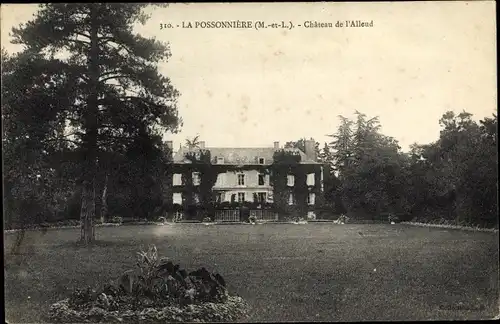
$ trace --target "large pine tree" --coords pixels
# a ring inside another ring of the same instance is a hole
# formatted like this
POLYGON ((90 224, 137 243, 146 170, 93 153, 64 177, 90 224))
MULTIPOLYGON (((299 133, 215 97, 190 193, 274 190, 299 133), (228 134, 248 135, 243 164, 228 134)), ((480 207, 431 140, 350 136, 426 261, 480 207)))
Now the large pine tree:
POLYGON ((25 45, 25 54, 37 58, 38 71, 47 79, 26 90, 26 97, 46 87, 55 88, 52 99, 57 103, 46 108, 53 120, 69 121, 73 135, 72 142, 76 144, 83 170, 79 182, 82 188, 81 221, 82 225, 81 240, 89 244, 94 238, 94 225, 96 194, 96 179, 101 153, 110 151, 123 152, 139 136, 143 137, 145 133, 153 137, 164 131, 176 131, 181 122, 177 115, 176 100, 178 94, 168 79, 158 72, 157 63, 168 58, 170 54, 168 46, 153 39, 147 39, 133 32, 134 23, 145 23, 147 18, 143 11, 147 4, 94 4, 42 4, 33 20, 13 29, 14 43, 25 45))

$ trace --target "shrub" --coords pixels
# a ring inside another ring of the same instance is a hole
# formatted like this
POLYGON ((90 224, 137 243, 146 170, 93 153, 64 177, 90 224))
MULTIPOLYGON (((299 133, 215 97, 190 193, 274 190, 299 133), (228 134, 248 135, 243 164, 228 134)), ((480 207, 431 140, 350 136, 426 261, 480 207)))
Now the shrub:
POLYGON ((253 215, 251 217, 250 215, 248 219, 249 223, 254 224, 256 223, 257 219, 257 217, 253 215))
POLYGON ((95 290, 89 287, 82 289, 76 289, 69 298, 52 305, 50 311, 50 316, 53 321, 60 322, 95 322, 104 321, 108 322, 137 321, 146 311, 156 313, 148 322, 177 322, 198 320, 207 321, 220 321, 235 320, 246 313, 247 305, 241 298, 228 295, 224 278, 219 273, 212 273, 203 267, 190 273, 165 258, 160 258, 156 248, 153 244, 145 251, 137 252, 137 258, 136 269, 128 270, 115 281, 105 285, 102 289, 95 290), (216 310, 221 313, 214 313, 216 310))
POLYGON ((223 302, 227 296, 227 292, 225 288, 225 282, 221 275, 209 273, 204 267, 189 274, 177 264, 175 265, 167 259, 160 259, 155 246, 153 245, 146 251, 139 252, 137 264, 139 272, 126 272, 120 279, 119 288, 123 291, 137 299, 143 297, 151 298, 155 303, 164 300, 169 300, 179 304, 191 304, 197 302, 223 302))
POLYGON ((123 223, 123 218, 118 216, 114 216, 112 219, 112 223, 121 224, 123 223))
POLYGON ((158 222, 164 224, 166 223, 166 218, 162 216, 158 218, 158 222))
POLYGON ((307 215, 307 219, 310 220, 315 220, 316 218, 316 213, 313 211, 308 211, 307 215))
POLYGON ((294 222, 298 223, 299 222, 303 222, 307 220, 303 217, 299 215, 296 215, 293 219, 294 222))
POLYGON ((391 213, 388 216, 388 220, 390 223, 395 222, 395 223, 399 223, 400 221, 399 217, 391 213))
POLYGON ((343 214, 339 216, 337 220, 334 221, 334 223, 339 224, 344 224, 348 222, 349 221, 349 217, 343 214))
POLYGON ((211 221, 213 220, 209 217, 204 217, 206 218, 203 218, 202 222, 205 223, 213 222, 211 221))
POLYGON ((90 287, 88 287, 81 289, 77 289, 73 291, 68 301, 70 306, 75 309, 85 309, 88 305, 91 302, 97 299, 97 295, 98 296, 96 291, 90 287))

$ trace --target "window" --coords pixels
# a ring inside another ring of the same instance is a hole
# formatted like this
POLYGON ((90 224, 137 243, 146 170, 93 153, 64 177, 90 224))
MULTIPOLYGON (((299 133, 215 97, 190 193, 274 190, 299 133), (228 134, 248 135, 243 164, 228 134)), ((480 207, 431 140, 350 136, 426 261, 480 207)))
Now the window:
POLYGON ((265 185, 265 175, 263 174, 259 174, 258 177, 258 185, 262 186, 265 185))
POLYGON ((310 205, 314 205, 315 203, 315 194, 313 193, 309 193, 309 195, 307 197, 307 204, 310 205))
POLYGON ((294 203, 294 197, 293 193, 290 193, 289 196, 288 203, 289 205, 293 205, 294 203))
POLYGON ((321 167, 320 180, 321 188, 321 192, 324 192, 324 170, 322 165, 321 167))
POLYGON ((216 193, 216 202, 218 203, 222 203, 224 200, 224 193, 220 192, 218 193, 216 193))
POLYGON ((193 201, 195 204, 199 204, 200 202, 200 197, 198 193, 194 193, 196 194, 193 194, 193 201))
POLYGON ((307 185, 310 186, 314 186, 315 184, 315 174, 313 173, 311 173, 307 175, 307 185))
POLYGON ((193 185, 197 186, 200 185, 201 180, 200 173, 198 172, 194 172, 193 171, 192 176, 193 185))
POLYGON ((245 185, 245 175, 243 174, 238 174, 238 185, 245 185))
POLYGON ((266 201, 266 194, 265 192, 262 192, 258 193, 258 201, 261 203, 265 203, 266 201))
POLYGON ((236 194, 231 194, 231 203, 234 203, 236 200, 236 194))
POLYGON ((240 203, 245 201, 245 193, 238 193, 238 202, 240 202, 240 203))
POLYGON ((174 174, 173 177, 173 184, 174 186, 178 186, 182 185, 182 174, 174 174))
POLYGON ((182 193, 173 193, 173 204, 177 204, 182 205, 182 193))
POLYGON ((224 157, 217 157, 217 164, 224 164, 224 157))
POLYGON ((292 175, 288 175, 287 178, 287 185, 290 186, 294 186, 294 176, 292 175))
POLYGON ((264 164, 265 163, 265 159, 261 157, 261 158, 258 159, 258 163, 260 164, 264 164))

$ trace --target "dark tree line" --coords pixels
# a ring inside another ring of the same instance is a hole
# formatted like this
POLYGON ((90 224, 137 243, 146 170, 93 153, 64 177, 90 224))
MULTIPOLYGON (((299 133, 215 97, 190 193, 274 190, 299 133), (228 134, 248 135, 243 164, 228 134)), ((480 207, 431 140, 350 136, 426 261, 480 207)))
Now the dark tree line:
POLYGON ((491 227, 498 225, 498 213, 497 186, 498 182, 497 129, 497 120, 496 115, 482 119, 477 123, 472 118, 472 114, 463 112, 458 115, 450 111, 444 114, 439 121, 441 128, 440 136, 435 142, 424 145, 413 144, 409 152, 402 152, 396 140, 380 133, 380 124, 377 117, 369 119, 365 114, 357 112, 355 121, 341 116, 337 133, 330 135, 332 142, 325 145, 320 155, 322 160, 332 165, 334 186, 329 186, 329 201, 336 200, 337 210, 348 212, 355 218, 384 218, 388 214, 394 214, 405 220, 414 220, 428 222, 442 219, 452 223, 491 227))

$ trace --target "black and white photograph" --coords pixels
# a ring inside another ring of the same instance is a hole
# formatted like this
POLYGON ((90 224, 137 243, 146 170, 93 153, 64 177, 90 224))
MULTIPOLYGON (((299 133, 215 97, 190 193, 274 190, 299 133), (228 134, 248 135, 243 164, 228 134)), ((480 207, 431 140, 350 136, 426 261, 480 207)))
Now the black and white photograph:
POLYGON ((334 322, 488 320, 500 319, 496 6, 494 1, 409 1, 401 2, 285 2, 115 3, 1 3, 1 83, 5 323, 134 323, 251 322, 334 322))

